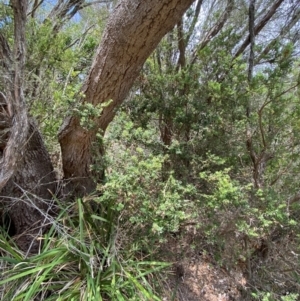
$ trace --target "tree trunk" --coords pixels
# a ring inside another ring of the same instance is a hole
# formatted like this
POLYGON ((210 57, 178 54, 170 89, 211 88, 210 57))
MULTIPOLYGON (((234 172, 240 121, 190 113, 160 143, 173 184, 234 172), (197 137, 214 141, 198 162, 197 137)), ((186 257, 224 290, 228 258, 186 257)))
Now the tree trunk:
POLYGON ((8 216, 11 223, 9 231, 20 248, 24 251, 34 253, 38 252, 39 242, 38 238, 46 228, 45 224, 49 224, 49 214, 53 216, 54 210, 52 198, 56 193, 56 180, 51 161, 40 134, 35 125, 32 122, 30 125, 28 138, 24 155, 18 164, 18 168, 13 177, 11 177, 4 188, 1 192, 1 197, 0 201, 2 206, 2 217, 8 216))
MULTIPOLYGON (((91 130, 87 130, 80 125, 80 118, 71 115, 64 122, 59 133, 59 141, 61 146, 63 163, 64 177, 69 180, 74 179, 69 186, 77 196, 90 192, 95 187, 91 178, 90 165, 92 161, 92 148, 98 129, 104 133, 107 127, 114 117, 118 106, 123 102, 145 61, 164 35, 178 22, 185 11, 194 0, 121 0, 115 9, 109 21, 89 74, 82 89, 84 99, 77 99, 83 103, 103 104, 111 100, 110 106, 104 107, 101 115, 93 120, 95 127, 91 130)), ((1 196, 0 201, 0 218, 8 215, 12 223, 11 231, 17 244, 22 250, 32 253, 37 253, 39 246, 39 242, 36 238, 43 233, 49 223, 47 217, 52 209, 52 194, 56 194, 56 179, 50 159, 40 134, 32 121, 28 119, 24 100, 22 80, 22 72, 24 67, 25 47, 24 39, 27 1, 21 1, 11 0, 15 9, 15 21, 17 26, 15 51, 12 57, 15 69, 12 87, 8 89, 12 96, 8 104, 6 95, 0 94, 0 114, 6 117, 0 123, 1 136, 0 147, 1 154, 0 181, 1 196), (17 133, 22 134, 19 143, 17 133), (20 22, 16 17, 21 14, 20 22)), ((11 68, 10 55, 5 38, 0 34, 0 56, 1 64, 11 68)), ((7 68, 7 74, 11 74, 11 70, 7 68)))
POLYGON ((49 210, 49 199, 51 199, 51 191, 55 194, 55 179, 51 162, 40 135, 33 123, 29 121, 23 90, 23 84, 26 48, 25 37, 25 30, 28 1, 23 1, 11 0, 10 3, 13 9, 14 15, 14 47, 13 52, 10 51, 9 46, 3 35, 1 38, 0 57, 4 74, 4 93, 1 92, 1 97, 0 115, 2 119, 0 130, 1 137, 0 150, 1 154, 0 163, 0 188, 1 192, 0 205, 0 215, 2 223, 9 220, 10 226, 10 234, 15 235, 14 239, 22 250, 30 252, 36 252, 38 248, 38 240, 34 239, 43 231, 42 223, 45 215, 44 212, 49 210))
MULTIPOLYGON (((166 33, 171 30, 194 0, 121 0, 115 9, 108 23, 89 74, 81 91, 85 96, 83 101, 97 105, 112 101, 109 105, 103 109, 102 115, 94 120, 98 128, 104 133, 107 127, 114 117, 118 106, 123 102, 139 73, 145 61, 166 33)), ((81 127, 78 117, 73 116, 66 121, 59 134, 59 140, 62 151, 63 166, 65 178, 75 178, 79 180, 83 190, 92 187, 90 182, 85 183, 84 179, 89 179, 90 173, 92 146, 97 130, 87 131, 81 127)))

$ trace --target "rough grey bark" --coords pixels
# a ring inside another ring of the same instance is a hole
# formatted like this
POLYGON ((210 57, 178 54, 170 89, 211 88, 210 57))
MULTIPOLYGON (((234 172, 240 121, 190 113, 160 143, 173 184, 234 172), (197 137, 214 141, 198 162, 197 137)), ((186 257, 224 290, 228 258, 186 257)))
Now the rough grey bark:
POLYGON ((1 42, 2 42, 1 53, 3 57, 3 61, 5 86, 5 92, 1 96, 3 105, 6 110, 2 110, 1 114, 6 114, 6 117, 12 120, 9 137, 6 143, 6 146, 2 153, 2 157, 0 160, 0 191, 7 183, 17 169, 19 160, 22 155, 26 141, 29 126, 28 123, 27 111, 23 91, 23 81, 25 58, 26 49, 25 48, 25 34, 26 14, 28 5, 28 1, 20 1, 12 0, 11 3, 14 15, 14 35, 15 37, 13 53, 10 52, 8 45, 2 35, 1 42))
MULTIPOLYGON (((180 19, 187 8, 191 5, 194 0, 121 0, 117 5, 109 20, 100 45, 99 46, 92 67, 82 90, 85 97, 83 102, 88 102, 94 105, 102 104, 108 101, 112 100, 111 104, 103 109, 102 115, 94 120, 98 128, 104 132, 109 124, 115 116, 117 107, 123 102, 139 73, 145 61, 166 33, 172 29, 180 19)), ((81 127, 78 117, 72 116, 64 123, 59 134, 59 141, 61 146, 63 163, 64 175, 67 178, 75 177, 78 179, 88 178, 90 174, 89 170, 91 162, 91 146, 96 134, 96 130, 88 131, 81 127)))

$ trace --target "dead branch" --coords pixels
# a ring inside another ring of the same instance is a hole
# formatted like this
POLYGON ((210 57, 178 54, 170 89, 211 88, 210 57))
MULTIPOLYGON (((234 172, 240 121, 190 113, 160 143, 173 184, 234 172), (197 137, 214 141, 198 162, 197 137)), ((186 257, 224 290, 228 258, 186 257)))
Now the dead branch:
POLYGON ((210 29, 204 38, 200 43, 193 53, 192 56, 191 64, 193 65, 195 63, 197 56, 198 52, 204 48, 221 30, 225 24, 234 8, 234 1, 232 0, 228 0, 226 9, 214 26, 210 29))
MULTIPOLYGON (((285 0, 277 0, 270 8, 267 12, 263 17, 259 23, 254 27, 254 31, 255 37, 260 32, 272 17, 276 12, 277 10, 284 1, 285 0)), ((236 58, 243 53, 250 43, 250 34, 249 34, 234 56, 234 60, 236 58)))
POLYGON ((273 40, 265 47, 256 60, 256 63, 259 63, 262 59, 264 57, 269 53, 280 39, 287 33, 297 24, 300 19, 300 8, 296 9, 292 17, 289 21, 281 30, 277 38, 273 40))

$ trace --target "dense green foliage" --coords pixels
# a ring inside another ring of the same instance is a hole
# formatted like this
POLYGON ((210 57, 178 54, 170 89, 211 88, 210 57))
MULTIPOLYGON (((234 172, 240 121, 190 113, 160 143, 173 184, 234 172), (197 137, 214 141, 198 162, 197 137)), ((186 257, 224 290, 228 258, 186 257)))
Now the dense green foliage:
MULTIPOLYGON (((247 1, 236 1, 237 10, 232 8, 226 20, 217 33, 207 34, 221 18, 226 4, 221 0, 213 7, 205 0, 199 16, 194 5, 174 30, 167 35, 147 61, 131 92, 103 137, 99 133, 99 149, 105 145, 106 157, 95 158, 94 171, 101 170, 104 163, 106 170, 105 183, 99 183, 95 193, 82 199, 63 202, 59 200, 61 212, 48 233, 41 237, 43 244, 40 254, 27 258, 17 250, 3 230, 0 239, 2 256, 0 284, 1 300, 160 300, 159 279, 154 273, 168 266, 159 259, 170 236, 184 241, 188 225, 192 225, 198 239, 190 247, 213 253, 214 262, 230 270, 241 264, 251 288, 245 289, 248 300, 296 300, 300 295, 299 282, 300 269, 299 256, 300 211, 299 172, 300 95, 299 42, 294 39, 299 28, 284 30, 286 19, 278 12, 269 23, 282 35, 270 40, 265 37, 268 27, 256 37, 254 71, 249 78, 249 48, 235 58, 235 53, 247 36, 247 1), (287 290, 291 296, 282 297, 287 290)), ((104 5, 99 5, 97 14, 89 7, 81 12, 81 20, 67 23, 58 31, 53 31, 52 23, 31 17, 27 25, 26 101, 44 136, 59 176, 61 172, 56 134, 67 111, 81 116, 81 125, 87 128, 93 127, 92 117, 102 113, 102 107, 82 106, 76 100, 110 10, 104 5)), ((261 1, 257 16, 262 16, 272 1, 261 1)), ((11 20, 6 20, 6 36, 12 38, 11 20)), ((7 6, 2 3, 0 15, 9 14, 7 6)), ((281 9, 296 15, 292 5, 281 9)))

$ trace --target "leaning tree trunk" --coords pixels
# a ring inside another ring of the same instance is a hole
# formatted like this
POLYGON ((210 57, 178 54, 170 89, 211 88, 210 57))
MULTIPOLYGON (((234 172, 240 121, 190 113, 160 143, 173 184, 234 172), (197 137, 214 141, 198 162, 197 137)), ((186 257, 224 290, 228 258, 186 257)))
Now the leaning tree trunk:
MULTIPOLYGON (((104 107, 101 116, 93 120, 95 128, 89 131, 81 126, 79 118, 75 116, 69 116, 62 125, 59 136, 62 153, 64 177, 68 182, 72 192, 79 196, 90 191, 95 187, 91 178, 90 165, 92 161, 92 147, 99 129, 103 134, 116 113, 116 108, 123 102, 139 73, 144 62, 160 41, 163 36, 178 22, 185 11, 194 0, 120 0, 109 20, 103 37, 98 49, 89 74, 82 89, 84 98, 77 101, 91 103, 96 106, 111 101, 110 106, 104 107)), ((2 146, 2 153, 0 164, 0 184, 1 196, 0 203, 11 219, 15 227, 15 239, 20 248, 26 251, 36 252, 38 247, 36 237, 42 233, 46 214, 51 209, 51 195, 55 193, 55 178, 50 160, 40 135, 33 123, 28 118, 24 100, 22 84, 25 54, 25 28, 27 0, 21 1, 11 0, 11 4, 15 10, 16 36, 14 54, 11 58, 6 52, 6 43, 0 32, 0 61, 13 63, 15 68, 10 91, 5 95, 0 94, 7 104, 8 110, 4 108, 2 113, 7 115, 6 127, 11 131, 4 137, 5 142, 2 146), (16 16, 21 12, 20 21, 16 16), (11 100, 5 96, 12 94, 11 100)), ((11 64, 7 63, 8 74, 11 74, 11 64)))
POLYGON ((80 187, 77 191, 84 191, 91 187, 90 174, 90 166, 92 162, 92 147, 97 131, 101 130, 103 134, 115 115, 117 107, 123 102, 139 73, 145 61, 156 47, 164 35, 173 28, 180 19, 187 8, 191 5, 194 0, 121 0, 111 15, 88 76, 83 87, 82 92, 86 97, 81 101, 95 105, 111 102, 108 106, 104 107, 101 116, 95 118, 96 130, 88 131, 81 127, 78 117, 71 116, 63 125, 59 134, 59 141, 61 146, 64 174, 66 178, 75 178, 80 187))

